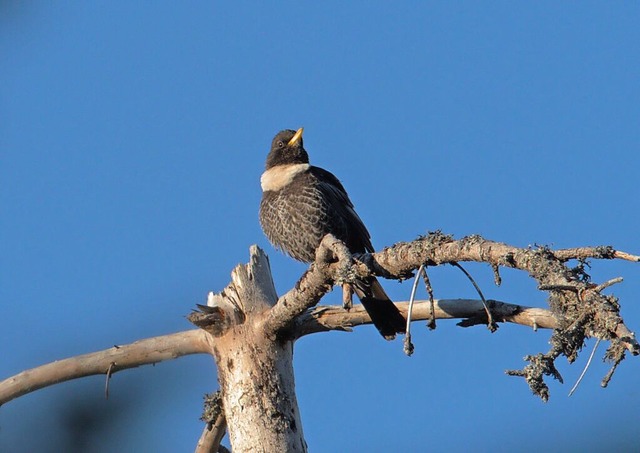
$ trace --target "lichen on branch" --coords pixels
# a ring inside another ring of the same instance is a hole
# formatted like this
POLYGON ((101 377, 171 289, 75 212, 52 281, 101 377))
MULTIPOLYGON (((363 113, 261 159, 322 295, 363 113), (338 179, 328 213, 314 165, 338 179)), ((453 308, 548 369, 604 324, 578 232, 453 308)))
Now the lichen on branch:
MULTIPOLYGON (((610 246, 584 247, 554 251, 546 247, 534 247, 520 248, 484 239, 478 235, 468 236, 457 240, 440 232, 434 232, 410 242, 400 242, 377 253, 347 256, 348 262, 337 254, 331 255, 330 249, 335 249, 334 241, 323 241, 317 255, 317 259, 289 293, 279 299, 278 305, 286 305, 288 312, 296 315, 277 325, 290 329, 292 321, 314 305, 336 282, 345 280, 345 276, 362 277, 373 275, 402 280, 410 277, 421 264, 432 266, 461 262, 477 262, 489 264, 496 274, 501 266, 525 271, 537 281, 540 289, 548 292, 548 305, 557 322, 551 337, 551 347, 548 352, 528 356, 529 365, 518 371, 509 371, 513 375, 525 376, 533 392, 546 400, 549 394, 543 378, 547 375, 562 379, 553 362, 562 355, 571 363, 576 359, 586 339, 592 337, 608 341, 610 345, 605 357, 614 364, 611 373, 624 358, 627 351, 638 356, 640 347, 634 335, 626 326, 620 315, 620 306, 616 297, 602 293, 611 281, 599 285, 592 282, 585 269, 586 259, 621 259, 636 262, 640 261, 640 257, 616 250, 610 246), (570 260, 578 260, 578 265, 572 268, 567 265, 570 260)), ((309 325, 298 323, 298 327, 309 329, 309 325)), ((616 278, 613 284, 622 280, 616 278)))

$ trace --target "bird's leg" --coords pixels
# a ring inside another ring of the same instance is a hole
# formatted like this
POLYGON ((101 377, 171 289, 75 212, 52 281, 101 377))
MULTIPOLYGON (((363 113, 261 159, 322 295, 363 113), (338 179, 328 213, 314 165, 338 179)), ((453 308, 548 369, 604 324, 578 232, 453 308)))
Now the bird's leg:
POLYGON ((349 311, 352 307, 353 303, 352 304, 353 289, 352 285, 348 283, 344 283, 342 284, 343 296, 343 308, 349 311))
POLYGON ((318 264, 336 263, 337 260, 338 267, 335 271, 333 279, 334 284, 342 286, 343 292, 343 307, 347 310, 352 309, 352 297, 354 290, 349 281, 353 281, 353 277, 351 267, 353 260, 350 252, 344 243, 330 233, 324 236, 324 237, 316 251, 315 263, 318 264))

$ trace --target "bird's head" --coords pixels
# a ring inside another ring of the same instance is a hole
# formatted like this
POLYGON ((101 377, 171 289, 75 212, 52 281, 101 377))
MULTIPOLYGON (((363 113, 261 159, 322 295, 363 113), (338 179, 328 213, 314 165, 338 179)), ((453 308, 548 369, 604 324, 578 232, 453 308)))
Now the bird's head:
POLYGON ((309 164, 309 159, 308 154, 304 148, 302 136, 303 132, 303 127, 296 131, 292 130, 284 130, 279 132, 274 138, 272 142, 271 148, 266 160, 266 170, 281 165, 302 164, 309 164))

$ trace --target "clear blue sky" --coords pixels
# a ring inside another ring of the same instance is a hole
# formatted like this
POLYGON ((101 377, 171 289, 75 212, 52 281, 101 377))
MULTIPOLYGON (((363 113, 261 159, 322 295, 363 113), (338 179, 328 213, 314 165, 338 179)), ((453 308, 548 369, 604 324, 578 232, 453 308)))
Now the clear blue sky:
MULTIPOLYGON (((278 291, 285 292, 306 268, 272 250, 258 224, 259 179, 271 139, 279 129, 305 127, 305 144, 313 163, 330 169, 342 180, 379 248, 438 229, 459 237, 474 233, 520 246, 543 244, 559 247, 605 244, 639 254, 638 228, 640 148, 640 5, 635 2, 288 2, 284 3, 158 2, 7 2, 0 5, 0 350, 0 378, 53 360, 190 328, 184 316, 211 291, 223 289, 235 264, 247 261, 249 245, 257 243, 270 255, 278 291)), ((607 369, 598 356, 575 396, 566 396, 585 364, 592 342, 574 367, 558 361, 566 385, 550 382, 552 397, 546 405, 531 395, 523 380, 505 376, 504 369, 523 367, 523 355, 546 351, 549 333, 504 325, 493 336, 483 327, 464 330, 444 321, 434 333, 415 325, 415 356, 404 357, 401 342, 382 342, 372 327, 305 338, 296 345, 295 363, 298 397, 310 451, 538 451, 542 441, 548 451, 625 450, 637 441, 640 406, 638 357, 624 361, 607 390, 598 387, 607 369)), ((83 379, 33 393, 0 408, 0 451, 73 451, 64 429, 91 414, 104 415, 113 423, 96 427, 88 452, 141 451, 168 452, 192 451, 203 426, 198 420, 203 393, 217 389, 212 359, 202 355, 119 373, 112 379, 110 401, 103 401, 103 377, 83 379)), ((622 275, 626 282, 609 290, 620 297, 629 327, 640 330, 640 266, 629 263, 597 263, 591 269, 596 282, 622 275)), ((495 288, 489 268, 469 265, 488 297, 542 307, 546 300, 528 277, 505 270, 503 287, 495 288)), ((475 294, 458 270, 432 269, 436 298, 471 297, 475 294)), ((395 300, 407 300, 411 284, 385 283, 395 300)), ((337 291, 322 302, 340 303, 337 291)))

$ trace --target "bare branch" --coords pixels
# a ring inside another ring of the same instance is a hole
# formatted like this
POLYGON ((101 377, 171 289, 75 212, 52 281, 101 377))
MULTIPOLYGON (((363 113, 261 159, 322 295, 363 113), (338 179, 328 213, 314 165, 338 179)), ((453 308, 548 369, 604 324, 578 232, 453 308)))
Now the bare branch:
POLYGON ((265 321, 264 327, 267 332, 282 332, 288 330, 296 318, 306 310, 316 305, 324 295, 332 290, 333 284, 341 280, 347 283, 349 268, 344 265, 351 263, 351 256, 345 246, 332 235, 326 235, 316 252, 316 260, 297 282, 294 288, 290 290, 280 298, 275 306, 270 311, 265 321), (335 256, 339 258, 338 264, 331 266, 330 260, 335 256), (343 278, 335 277, 341 273, 343 278))
MULTIPOLYGON (((296 327, 297 338, 313 333, 333 330, 342 331, 350 331, 354 326, 371 324, 370 318, 362 306, 358 303, 348 312, 338 306, 321 306, 309 311, 299 318, 296 327)), ((557 322, 550 310, 530 307, 491 300, 487 302, 496 320, 500 322, 508 322, 530 327, 552 329, 557 327, 557 322)), ((434 314, 436 319, 464 319, 469 322, 461 325, 465 327, 479 323, 486 323, 486 313, 481 300, 465 299, 434 299, 434 314)), ((413 308, 412 319, 416 321, 430 319, 432 315, 429 301, 416 301, 413 308)), ((408 302, 397 302, 396 304, 402 313, 406 316, 409 304, 408 302)))
POLYGON ((0 405, 25 394, 58 383, 86 376, 101 374, 114 373, 125 369, 137 367, 141 365, 156 363, 186 355, 210 352, 211 348, 208 335, 200 329, 186 331, 142 340, 123 346, 115 346, 105 350, 69 358, 24 371, 0 382, 0 405))
POLYGON ((569 397, 572 396, 577 389, 586 374, 587 371, 591 363, 599 344, 601 340, 597 339, 595 344, 590 355, 584 368, 568 395, 569 397))
MULTIPOLYGON (((0 382, 0 405, 36 390, 61 382, 92 375, 112 373, 143 365, 156 363, 190 354, 211 353, 211 339, 201 328, 142 340, 126 345, 113 347, 105 350, 61 360, 28 370, 0 382)), ((358 304, 349 311, 337 306, 323 306, 304 314, 296 321, 295 336, 299 337, 312 333, 333 330, 349 330, 353 327, 372 323, 362 306, 358 304)), ((532 327, 553 328, 557 325, 550 311, 493 301, 488 301, 496 319, 500 321, 511 322, 532 327)), ((434 300, 434 313, 437 319, 480 319, 485 313, 481 301, 476 300, 455 299, 451 300, 434 300)), ((415 304, 413 316, 415 320, 427 320, 431 318, 431 311, 429 301, 423 301, 415 304)), ((408 302, 399 302, 398 307, 405 315, 408 308, 408 302)))
MULTIPOLYGON (((405 337, 403 341, 403 350, 407 356, 411 356, 415 349, 411 339, 411 324, 412 320, 413 308, 415 301, 415 297, 420 277, 424 272, 426 276, 424 269, 425 265, 421 265, 418 270, 417 275, 415 276, 410 295, 410 298, 406 312, 405 319, 406 317, 406 322, 405 337)), ((431 298, 432 309, 431 312, 433 315, 433 298, 431 298)))
POLYGON ((220 413, 217 417, 214 423, 206 425, 200 438, 196 446, 195 453, 216 453, 219 451, 221 442, 226 433, 226 419, 223 413, 220 413))
POLYGON ((553 255, 557 258, 564 261, 571 259, 586 259, 590 258, 601 259, 618 259, 635 262, 640 262, 640 256, 633 255, 622 251, 615 250, 609 246, 597 246, 595 247, 582 247, 566 249, 554 250, 553 255))
MULTIPOLYGON (((270 327, 281 334, 290 329, 296 317, 317 303, 333 284, 349 278, 375 275, 387 278, 408 279, 419 266, 469 261, 488 263, 496 273, 500 266, 524 270, 538 282, 539 287, 549 291, 548 301, 551 312, 558 323, 550 339, 551 349, 547 353, 527 356, 537 361, 517 375, 525 376, 533 391, 546 400, 549 391, 543 381, 543 375, 560 377, 552 361, 563 354, 571 364, 577 357, 586 339, 593 336, 611 343, 607 356, 617 367, 627 350, 635 355, 640 354, 640 347, 633 333, 625 325, 619 313, 619 305, 615 297, 602 294, 602 290, 618 280, 599 285, 591 283, 583 265, 572 268, 566 266, 566 260, 577 259, 583 262, 586 258, 640 260, 636 256, 616 250, 609 246, 576 248, 554 251, 545 247, 531 248, 520 248, 474 236, 470 236, 457 240, 438 231, 410 242, 398 243, 377 253, 348 256, 348 252, 341 255, 334 238, 325 238, 316 255, 316 260, 295 287, 279 300, 271 315, 278 314, 277 323, 272 322, 270 327), (338 263, 328 263, 330 256, 339 258, 338 263), (351 270, 344 270, 352 261, 351 270)), ((462 322, 463 327, 480 323, 485 317, 476 316, 462 322)), ((305 334, 303 330, 287 334, 292 337, 305 334)), ((348 331, 349 325, 341 324, 336 327, 348 331)))
POLYGON ((226 433, 227 425, 223 405, 223 401, 222 392, 219 390, 210 394, 205 394, 204 399, 205 399, 204 410, 201 418, 206 424, 202 434, 196 446, 195 453, 217 453, 220 449, 220 443, 226 433))
POLYGON ((635 262, 640 262, 640 256, 627 253, 628 252, 614 250, 614 254, 613 258, 625 260, 635 262))
POLYGON ((619 283, 623 281, 623 277, 618 277, 609 280, 597 286, 595 289, 598 292, 602 291, 602 290, 611 286, 615 284, 619 283))
MULTIPOLYGON (((607 247, 590 247, 559 250, 519 248, 473 236, 455 240, 440 233, 433 233, 408 243, 399 243, 378 253, 351 256, 342 243, 331 236, 326 236, 316 254, 316 260, 295 286, 275 303, 276 296, 271 279, 268 260, 262 251, 253 247, 249 265, 237 268, 232 275, 233 281, 220 295, 228 300, 225 305, 214 300, 210 312, 203 313, 203 322, 217 324, 211 332, 219 337, 225 336, 226 331, 244 322, 244 315, 251 313, 265 314, 255 318, 267 335, 278 334, 293 339, 311 333, 330 330, 349 330, 354 326, 369 323, 370 319, 360 305, 347 312, 339 307, 321 307, 307 312, 336 284, 347 283, 354 278, 374 275, 400 279, 407 278, 422 264, 435 265, 454 262, 474 261, 489 263, 495 271, 501 266, 524 270, 537 280, 539 286, 549 291, 549 310, 490 301, 490 308, 497 321, 554 329, 551 339, 552 348, 548 353, 532 356, 536 362, 518 375, 526 375, 528 381, 544 393, 542 374, 560 377, 552 362, 562 354, 571 362, 575 360, 586 338, 593 337, 611 342, 605 358, 616 366, 623 360, 626 350, 638 356, 640 348, 634 334, 627 328, 619 314, 619 305, 615 297, 604 295, 600 291, 621 280, 615 279, 598 285, 591 282, 581 266, 571 270, 563 263, 568 260, 594 258, 640 261, 639 257, 607 247), (244 281, 261 280, 256 290, 238 283, 244 281)), ((120 370, 170 359, 189 354, 214 352, 213 338, 199 329, 143 340, 127 345, 63 360, 26 371, 0 382, 0 405, 35 390, 60 382, 89 375, 114 373, 120 370)), ((463 318, 462 327, 488 322, 481 301, 459 300, 439 300, 435 308, 435 317, 440 319, 463 318)), ((412 314, 416 319, 430 319, 429 303, 419 303, 412 314)), ((407 308, 404 302, 400 307, 405 313, 407 308)))
POLYGON ((463 273, 470 281, 474 287, 476 291, 480 297, 487 316, 487 324, 488 330, 492 333, 496 331, 498 327, 494 320, 491 312, 486 303, 486 300, 480 288, 471 275, 457 262, 450 263, 459 269, 463 272, 463 273))

